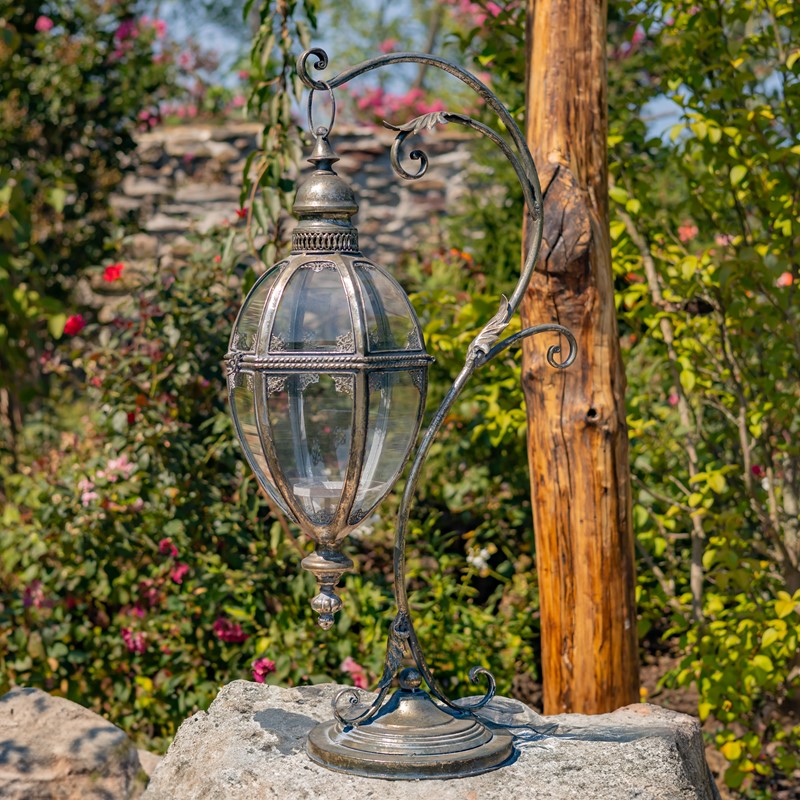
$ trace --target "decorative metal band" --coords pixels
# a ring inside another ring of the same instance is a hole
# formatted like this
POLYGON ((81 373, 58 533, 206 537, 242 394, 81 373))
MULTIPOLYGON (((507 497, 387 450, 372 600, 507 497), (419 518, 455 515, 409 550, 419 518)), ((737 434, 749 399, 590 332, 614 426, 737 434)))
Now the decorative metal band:
POLYGON ((313 372, 320 371, 346 370, 370 368, 410 368, 426 366, 434 361, 434 358, 424 353, 396 353, 361 355, 357 354, 336 354, 330 355, 277 353, 264 356, 257 356, 253 353, 242 353, 230 352, 225 357, 229 373, 240 369, 257 370, 305 370, 313 372))
POLYGON ((292 235, 292 253, 313 252, 358 252, 358 230, 354 228, 350 230, 335 231, 295 230, 292 235))

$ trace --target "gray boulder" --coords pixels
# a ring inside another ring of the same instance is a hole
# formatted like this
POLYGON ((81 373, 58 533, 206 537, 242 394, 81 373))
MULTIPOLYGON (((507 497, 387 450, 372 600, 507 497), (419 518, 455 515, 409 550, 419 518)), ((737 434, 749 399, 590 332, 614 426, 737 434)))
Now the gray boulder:
POLYGON ((333 684, 285 689, 237 680, 223 688, 207 712, 196 714, 182 724, 170 749, 153 774, 143 800, 351 800, 528 800, 720 800, 706 764, 699 725, 696 719, 651 705, 634 705, 600 716, 563 715, 543 718, 516 701, 496 697, 485 718, 508 726, 517 738, 519 756, 515 762, 496 771, 458 780, 386 781, 334 773, 311 762, 304 752, 306 734, 318 722, 331 718, 331 698, 344 687, 333 684))
POLYGON ((146 783, 146 775, 142 772, 136 748, 124 732, 93 712, 65 699, 51 696, 41 690, 29 688, 15 688, 0 699, 0 796, 5 800, 132 800, 141 796, 146 783))

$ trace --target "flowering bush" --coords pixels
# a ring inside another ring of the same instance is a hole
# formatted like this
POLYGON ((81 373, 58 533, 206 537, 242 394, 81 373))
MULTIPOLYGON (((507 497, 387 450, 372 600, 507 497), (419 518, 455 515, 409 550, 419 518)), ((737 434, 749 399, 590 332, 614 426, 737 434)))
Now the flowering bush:
POLYGON ((137 16, 140 3, 135 0, 49 0, 8 0, 0 23, 0 321, 0 384, 3 396, 0 424, 0 465, 9 452, 12 462, 25 411, 42 386, 37 356, 49 340, 77 334, 85 322, 81 316, 68 317, 64 303, 84 266, 103 261, 114 226, 108 198, 118 184, 127 154, 133 149, 137 113, 169 89, 170 69, 154 60, 160 30, 155 24, 142 25, 137 16))

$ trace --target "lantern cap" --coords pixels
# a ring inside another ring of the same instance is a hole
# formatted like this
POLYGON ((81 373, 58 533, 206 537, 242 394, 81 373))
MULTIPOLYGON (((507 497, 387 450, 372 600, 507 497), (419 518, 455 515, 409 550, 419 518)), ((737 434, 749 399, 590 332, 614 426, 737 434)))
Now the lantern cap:
POLYGON ((293 208, 294 212, 301 220, 308 219, 332 218, 347 222, 358 210, 358 205, 352 188, 332 169, 332 165, 339 160, 332 148, 328 139, 328 130, 324 127, 316 129, 315 144, 312 154, 307 160, 316 166, 316 170, 298 189, 293 208))

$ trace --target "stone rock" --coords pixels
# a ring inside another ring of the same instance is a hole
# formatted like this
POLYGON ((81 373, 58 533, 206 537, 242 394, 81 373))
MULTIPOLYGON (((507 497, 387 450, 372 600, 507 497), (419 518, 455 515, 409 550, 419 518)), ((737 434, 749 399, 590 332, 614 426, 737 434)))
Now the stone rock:
POLYGON ((175 195, 175 201, 178 203, 205 203, 217 201, 230 201, 236 205, 231 207, 237 207, 240 193, 240 188, 216 183, 214 184, 192 184, 184 186, 178 189, 175 195))
POLYGON ((137 198, 165 195, 169 193, 169 189, 161 183, 155 180, 132 175, 128 175, 123 179, 122 186, 122 192, 130 197, 137 198))
POLYGON ((159 755, 143 749, 137 750, 142 771, 149 777, 151 776, 158 764, 159 764, 163 757, 159 755))
POLYGON ((5 800, 132 800, 140 797, 146 782, 135 746, 120 729, 96 714, 66 699, 51 696, 37 689, 17 687, 0 698, 0 796, 5 800))
POLYGON ((147 221, 144 227, 147 232, 154 233, 175 233, 188 231, 191 226, 189 221, 182 219, 171 217, 163 213, 158 213, 147 221))
POLYGON ((344 687, 333 684, 286 689, 237 680, 222 689, 208 711, 199 713, 183 722, 166 756, 156 768, 143 800, 285 800, 431 800, 634 800, 720 800, 704 758, 703 743, 697 719, 649 705, 630 706, 613 713, 591 717, 576 715, 541 717, 519 702, 497 697, 487 708, 486 719, 506 725, 515 735, 519 754, 514 762, 495 771, 458 780, 385 781, 334 773, 309 761, 304 750, 306 735, 317 722, 331 719, 331 699, 344 687))

